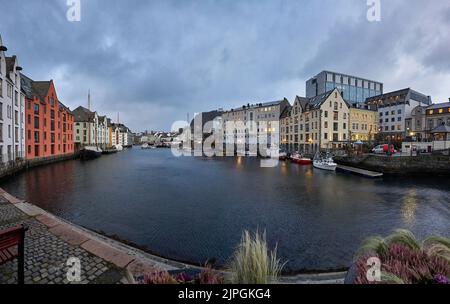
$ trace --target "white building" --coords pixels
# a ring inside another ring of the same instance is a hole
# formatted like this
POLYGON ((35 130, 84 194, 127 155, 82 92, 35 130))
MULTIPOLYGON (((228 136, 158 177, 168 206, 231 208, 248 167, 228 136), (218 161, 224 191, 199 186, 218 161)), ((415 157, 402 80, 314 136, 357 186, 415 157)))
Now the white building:
POLYGON ((288 99, 282 99, 284 100, 264 103, 248 104, 236 109, 232 109, 222 113, 222 120, 224 136, 224 142, 227 146, 235 144, 238 147, 245 147, 245 151, 249 151, 250 147, 254 147, 258 144, 270 146, 271 144, 271 135, 276 133, 279 140, 279 119, 281 114, 289 104, 288 99), (235 128, 226 127, 234 124, 235 128))
POLYGON ((112 134, 112 146, 120 145, 121 146, 125 148, 126 147, 132 147, 133 145, 133 135, 129 128, 122 124, 113 123, 111 124, 112 134))
POLYGON ((366 103, 371 107, 378 110, 379 116, 379 132, 385 137, 389 136, 393 139, 401 139, 408 135, 408 131, 406 125, 406 121, 411 118, 413 109, 419 106, 427 106, 432 104, 431 97, 408 88, 401 90, 392 92, 372 97, 367 99, 366 103))
POLYGON ((110 147, 109 136, 108 118, 105 116, 99 116, 98 119, 98 131, 97 129, 98 137, 98 144, 101 148, 105 148, 110 147))
POLYGON ((74 143, 77 150, 85 146, 101 146, 99 139, 99 122, 97 113, 80 106, 73 111, 74 119, 74 143))
POLYGON ((17 56, 7 57, 4 53, 8 50, 3 44, 0 36, 0 162, 5 162, 25 157, 25 118, 24 114, 25 96, 21 90, 20 72, 22 69, 18 64, 17 56))

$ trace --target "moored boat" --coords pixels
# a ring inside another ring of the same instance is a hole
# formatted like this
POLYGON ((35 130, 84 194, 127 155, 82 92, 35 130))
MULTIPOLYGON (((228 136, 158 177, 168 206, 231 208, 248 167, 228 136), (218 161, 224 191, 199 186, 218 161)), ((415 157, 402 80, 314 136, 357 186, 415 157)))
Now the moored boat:
POLYGON ((311 165, 313 161, 310 158, 304 157, 299 153, 293 153, 295 154, 291 155, 291 160, 294 164, 295 163, 302 165, 311 165))
POLYGON ((141 149, 151 149, 151 147, 148 143, 144 143, 141 147, 141 149))
POLYGON ((116 145, 115 146, 116 150, 119 151, 123 151, 123 146, 119 144, 118 144, 116 145))
POLYGON ((93 146, 85 146, 80 152, 80 159, 83 160, 89 160, 97 158, 101 156, 102 155, 102 151, 100 148, 93 146))
POLYGON ((337 165, 333 160, 332 157, 325 157, 323 158, 319 157, 314 159, 313 164, 314 168, 315 168, 328 171, 336 171, 337 165))
POLYGON ((286 152, 284 151, 280 151, 279 154, 279 160, 280 160, 284 161, 288 159, 288 156, 286 152))

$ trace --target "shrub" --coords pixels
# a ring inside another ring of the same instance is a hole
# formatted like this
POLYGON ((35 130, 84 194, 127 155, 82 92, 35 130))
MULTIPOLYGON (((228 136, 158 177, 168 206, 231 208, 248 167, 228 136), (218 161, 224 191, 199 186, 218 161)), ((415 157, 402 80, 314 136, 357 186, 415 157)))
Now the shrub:
POLYGON ((235 252, 230 266, 232 283, 241 284, 267 284, 273 281, 280 273, 285 264, 281 264, 279 259, 277 259, 277 247, 271 252, 268 251, 265 232, 262 234, 257 231, 253 236, 247 231, 244 231, 239 245, 235 252))
POLYGON ((369 257, 375 256, 379 258, 382 264, 381 266, 382 276, 381 274, 382 283, 407 284, 446 284, 450 275, 450 240, 440 237, 431 237, 420 243, 411 232, 404 230, 397 230, 395 233, 385 238, 375 237, 369 239, 365 241, 359 251, 356 263, 356 284, 367 284, 372 283, 367 280, 366 275, 368 268, 366 262, 369 257))
POLYGON ((202 270, 202 271, 199 276, 199 283, 202 284, 214 285, 223 284, 224 282, 224 278, 221 274, 216 271, 214 271, 211 267, 207 266, 206 267, 206 268, 202 270))
POLYGON ((145 284, 153 285, 154 284, 177 284, 177 281, 166 271, 158 271, 160 272, 155 272, 145 275, 140 283, 145 284))

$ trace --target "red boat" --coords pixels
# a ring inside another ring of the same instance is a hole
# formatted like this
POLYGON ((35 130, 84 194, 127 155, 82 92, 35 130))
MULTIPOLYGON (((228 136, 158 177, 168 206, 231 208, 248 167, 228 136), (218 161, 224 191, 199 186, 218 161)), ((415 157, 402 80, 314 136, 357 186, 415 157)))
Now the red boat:
POLYGON ((302 165, 310 165, 314 162, 309 158, 304 157, 300 154, 296 153, 291 156, 291 160, 294 164, 295 163, 302 165))

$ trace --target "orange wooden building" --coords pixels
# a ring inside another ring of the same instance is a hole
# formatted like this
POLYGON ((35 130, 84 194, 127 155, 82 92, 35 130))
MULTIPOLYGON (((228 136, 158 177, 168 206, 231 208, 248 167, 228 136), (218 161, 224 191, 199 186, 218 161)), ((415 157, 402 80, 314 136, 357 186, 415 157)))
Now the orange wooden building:
POLYGON ((27 159, 43 158, 70 154, 74 154, 74 145, 73 134, 74 118, 72 112, 58 99, 53 81, 34 81, 22 74, 21 81, 22 89, 25 94, 25 102, 26 138, 25 142, 26 156, 27 159))

